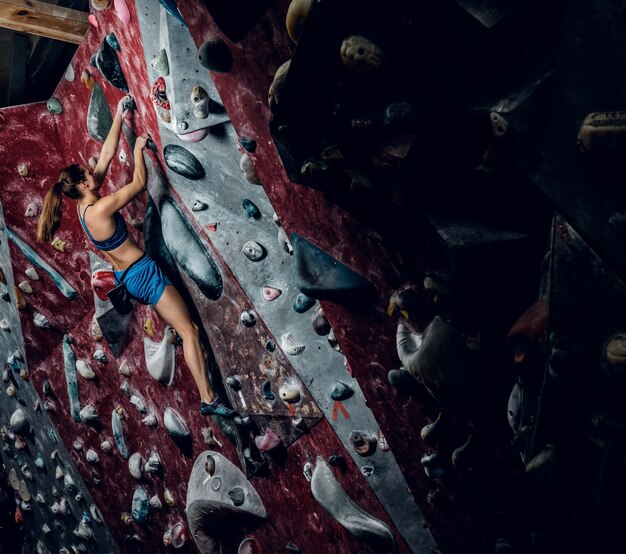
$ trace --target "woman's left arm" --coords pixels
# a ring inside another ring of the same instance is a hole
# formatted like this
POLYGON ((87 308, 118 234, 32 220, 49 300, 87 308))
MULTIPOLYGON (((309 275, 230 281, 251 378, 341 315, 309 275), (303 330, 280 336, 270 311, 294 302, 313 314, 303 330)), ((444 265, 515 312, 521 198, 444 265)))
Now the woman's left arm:
POLYGON ((122 127, 122 122, 128 111, 125 105, 131 96, 124 96, 118 103, 116 113, 111 127, 104 142, 97 164, 94 170, 94 174, 99 183, 102 183, 111 162, 117 151, 122 127))

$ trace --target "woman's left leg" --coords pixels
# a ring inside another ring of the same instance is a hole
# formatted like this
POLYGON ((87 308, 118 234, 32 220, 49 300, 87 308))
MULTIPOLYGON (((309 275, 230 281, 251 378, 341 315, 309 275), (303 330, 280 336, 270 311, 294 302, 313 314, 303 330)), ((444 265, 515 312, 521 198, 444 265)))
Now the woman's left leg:
POLYGON ((161 318, 168 324, 173 327, 181 338, 183 343, 183 352, 185 361, 191 372, 199 392, 202 402, 209 404, 215 400, 215 395, 210 385, 206 368, 206 359, 199 338, 199 330, 197 324, 192 320, 188 309, 182 297, 174 286, 167 285, 155 307, 161 318))

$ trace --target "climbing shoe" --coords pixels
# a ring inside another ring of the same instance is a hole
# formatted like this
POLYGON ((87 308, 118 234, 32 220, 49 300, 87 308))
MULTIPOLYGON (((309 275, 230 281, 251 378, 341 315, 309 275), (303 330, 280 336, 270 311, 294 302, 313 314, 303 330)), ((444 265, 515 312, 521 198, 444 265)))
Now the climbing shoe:
POLYGON ((208 416, 213 415, 218 415, 230 419, 236 416, 238 414, 234 410, 230 409, 225 406, 220 398, 216 398, 213 402, 209 403, 202 401, 199 410, 202 415, 208 416))

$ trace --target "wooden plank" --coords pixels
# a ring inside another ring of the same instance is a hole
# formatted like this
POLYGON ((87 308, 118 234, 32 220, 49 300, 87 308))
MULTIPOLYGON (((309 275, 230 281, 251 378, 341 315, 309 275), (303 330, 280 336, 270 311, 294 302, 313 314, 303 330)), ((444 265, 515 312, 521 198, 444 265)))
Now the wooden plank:
POLYGON ((88 13, 35 0, 0 0, 0 26, 22 32, 77 44, 81 42, 88 28, 88 13))

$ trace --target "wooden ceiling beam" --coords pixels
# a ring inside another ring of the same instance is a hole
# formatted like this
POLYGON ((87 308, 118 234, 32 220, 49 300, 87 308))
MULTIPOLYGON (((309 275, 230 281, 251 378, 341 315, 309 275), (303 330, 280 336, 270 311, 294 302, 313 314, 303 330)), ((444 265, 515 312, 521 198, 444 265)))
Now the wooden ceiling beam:
POLYGON ((0 0, 0 26, 17 31, 58 40, 75 44, 80 44, 89 26, 88 13, 35 0, 0 0))

